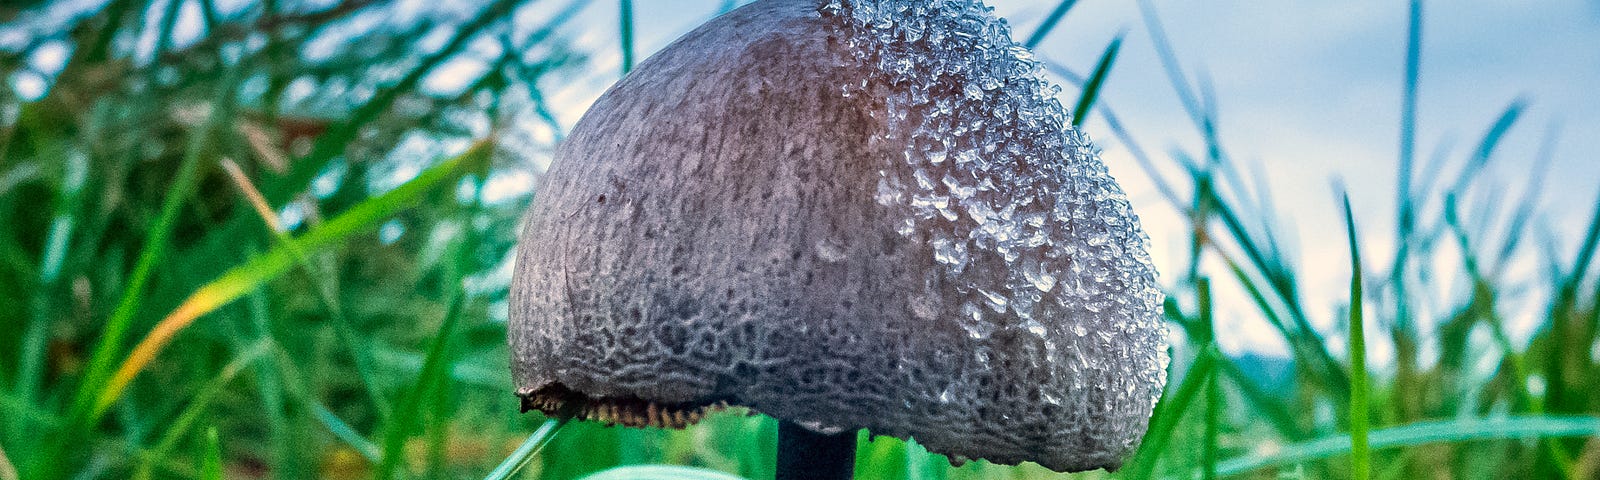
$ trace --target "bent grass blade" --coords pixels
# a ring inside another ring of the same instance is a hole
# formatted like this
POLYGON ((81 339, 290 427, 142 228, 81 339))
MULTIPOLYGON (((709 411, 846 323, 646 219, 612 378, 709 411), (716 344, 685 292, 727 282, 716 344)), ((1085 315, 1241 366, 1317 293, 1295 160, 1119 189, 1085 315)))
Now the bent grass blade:
MULTIPOLYGON (((98 419, 123 391, 138 373, 158 356, 167 343, 198 318, 256 289, 296 266, 294 248, 279 245, 266 253, 230 270, 217 279, 199 288, 154 327, 122 363, 105 387, 101 389, 91 413, 91 419, 98 419)), ((491 142, 480 141, 460 155, 424 171, 415 178, 388 192, 358 204, 332 220, 313 229, 295 240, 299 250, 312 251, 335 244, 357 233, 373 228, 421 199, 426 194, 447 185, 452 180, 467 172, 481 170, 487 163, 491 142)))

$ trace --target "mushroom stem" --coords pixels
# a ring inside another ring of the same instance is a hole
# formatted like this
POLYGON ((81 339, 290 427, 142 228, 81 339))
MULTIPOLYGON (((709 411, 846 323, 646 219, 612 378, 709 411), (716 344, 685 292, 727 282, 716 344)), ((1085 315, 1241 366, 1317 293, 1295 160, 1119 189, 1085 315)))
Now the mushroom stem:
POLYGON ((775 480, 835 480, 852 478, 856 449, 856 433, 851 431, 830 435, 815 432, 788 421, 780 421, 776 471, 775 480))

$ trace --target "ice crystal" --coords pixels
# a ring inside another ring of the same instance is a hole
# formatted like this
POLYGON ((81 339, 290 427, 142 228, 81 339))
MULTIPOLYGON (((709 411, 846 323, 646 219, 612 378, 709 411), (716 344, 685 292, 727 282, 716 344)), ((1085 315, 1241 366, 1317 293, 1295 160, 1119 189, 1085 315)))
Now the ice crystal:
MULTIPOLYGON (((1091 397, 1112 404, 1138 404, 1148 413, 1165 382, 1165 330, 1160 313, 1162 298, 1145 246, 1146 240, 1124 194, 1108 173, 1086 135, 1075 128, 1055 95, 1061 90, 1042 77, 1040 64, 1028 50, 1011 39, 1008 25, 979 0, 833 0, 822 8, 823 16, 834 17, 851 57, 844 61, 866 64, 871 74, 865 82, 844 82, 845 95, 884 99, 887 137, 907 146, 899 161, 884 163, 876 201, 903 217, 898 233, 925 241, 960 298, 947 298, 944 304, 961 307, 946 311, 974 339, 997 339, 1000 331, 1020 331, 1045 340, 1045 358, 1033 360, 1053 378, 1037 393, 1067 407, 1058 414, 1071 416, 1094 415, 1118 407, 1084 404, 1091 397), (1126 352, 1119 362, 1090 361, 1084 351, 1126 352), (1104 378, 1118 379, 1115 389, 1096 382, 1104 378)), ((1096 433, 1129 448, 1143 428, 1143 419, 1125 419, 1127 424, 1096 433)), ((980 351, 980 363, 995 357, 980 351)), ((931 309, 925 302, 920 317, 931 309)))

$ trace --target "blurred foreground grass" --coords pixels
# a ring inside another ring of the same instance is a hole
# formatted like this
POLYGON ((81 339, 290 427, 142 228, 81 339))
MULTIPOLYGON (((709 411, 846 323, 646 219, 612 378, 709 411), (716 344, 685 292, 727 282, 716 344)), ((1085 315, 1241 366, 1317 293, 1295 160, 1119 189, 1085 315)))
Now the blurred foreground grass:
MULTIPOLYGON (((530 181, 535 158, 546 158, 562 132, 544 95, 591 68, 564 38, 583 1, 525 0, 419 7, 358 0, 318 2, 111 1, 0 5, 0 68, 13 87, 0 90, 0 451, 0 478, 476 478, 506 458, 544 419, 516 414, 505 362, 502 312, 517 218, 528 195, 495 196, 487 186, 530 181)), ((1085 86, 1074 110, 1104 117, 1112 131, 1095 135, 1131 150, 1170 204, 1192 224, 1188 268, 1167 273, 1175 358, 1171 383, 1140 453, 1116 476, 1132 478, 1595 478, 1600 465, 1600 370, 1596 364, 1600 293, 1592 265, 1600 230, 1600 206, 1574 249, 1537 232, 1539 172, 1514 201, 1495 194, 1510 187, 1480 174, 1524 109, 1516 102, 1493 120, 1469 156, 1416 161, 1414 135, 1420 4, 1413 4, 1397 200, 1397 255, 1363 259, 1344 305, 1306 305, 1299 288, 1305 282, 1272 220, 1277 213, 1258 180, 1243 174, 1215 134, 1214 102, 1185 78, 1151 10, 1145 23, 1207 148, 1152 159, 1095 94, 1114 65, 1121 37, 1111 40, 1087 79, 1066 66, 1048 65, 1065 82, 1085 86), (1291 360, 1230 357, 1215 347, 1212 289, 1239 290, 1291 348, 1291 360), (1512 338, 1503 326, 1514 305, 1532 301, 1542 322, 1530 339, 1512 338), (1396 348, 1393 364, 1365 365, 1363 338, 1382 338, 1396 348), (1352 321, 1333 331, 1313 329, 1309 312, 1332 308, 1352 321), (1524 279, 1507 272, 1526 263, 1541 272, 1524 279), (1157 165, 1177 165, 1184 175, 1165 179, 1157 165)), ((721 413, 685 431, 637 430, 574 422, 557 431, 523 474, 530 478, 572 479, 620 465, 671 464, 704 468, 612 470, 602 478, 715 478, 712 469, 754 479, 771 477, 776 426, 769 418, 721 413)), ((911 444, 864 434, 859 453, 860 478, 1041 478, 1055 475, 1035 466, 1003 467, 976 461, 957 468, 911 444)), ((1027 39, 1037 45, 1074 2, 1061 2, 1027 39)), ((1348 212, 1352 259, 1357 249, 1363 212, 1348 212)), ((632 61, 631 14, 621 18, 624 62, 632 61)))

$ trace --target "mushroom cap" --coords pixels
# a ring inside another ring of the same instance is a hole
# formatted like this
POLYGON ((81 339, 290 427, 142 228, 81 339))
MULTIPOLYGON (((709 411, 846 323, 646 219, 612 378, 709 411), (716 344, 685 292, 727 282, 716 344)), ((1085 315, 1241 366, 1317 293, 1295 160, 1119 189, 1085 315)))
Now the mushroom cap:
POLYGON ((934 452, 1007 464, 1031 461, 1061 472, 1118 467, 1137 445, 1165 381, 1167 358, 1160 292, 1136 216, 1085 136, 1072 127, 1038 65, 981 2, 823 2, 819 0, 760 0, 709 22, 648 59, 596 101, 562 144, 526 216, 511 293, 512 370, 525 407, 630 425, 682 426, 710 406, 740 405, 826 433, 860 428, 918 441, 934 452))

